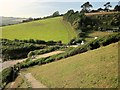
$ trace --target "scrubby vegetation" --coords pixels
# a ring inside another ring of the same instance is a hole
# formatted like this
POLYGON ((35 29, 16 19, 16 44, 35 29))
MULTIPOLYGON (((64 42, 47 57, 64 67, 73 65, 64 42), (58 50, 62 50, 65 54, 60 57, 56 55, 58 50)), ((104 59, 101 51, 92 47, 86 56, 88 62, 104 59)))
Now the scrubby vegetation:
POLYGON ((6 39, 1 39, 0 42, 1 40, 2 47, 0 48, 2 51, 2 57, 1 57, 3 61, 9 60, 12 59, 17 59, 26 58, 28 53, 31 51, 39 49, 42 49, 46 47, 45 45, 41 45, 29 43, 19 42, 14 41, 6 39))
POLYGON ((15 42, 20 42, 29 43, 38 44, 51 45, 62 45, 62 41, 51 41, 53 40, 49 41, 39 40, 32 39, 24 40, 14 39, 15 42))
POLYGON ((15 79, 18 75, 18 73, 20 69, 18 66, 13 66, 15 67, 9 67, 3 70, 2 69, 2 73, 1 71, 0 74, 2 78, 1 77, 0 87, 3 88, 10 82, 15 80, 15 79))
POLYGON ((69 10, 63 17, 63 19, 71 23, 71 24, 74 28, 75 29, 79 32, 78 33, 84 32, 95 31, 112 31, 116 32, 120 31, 120 13, 111 14, 101 15, 95 15, 87 16, 83 13, 75 12, 73 10, 69 10))

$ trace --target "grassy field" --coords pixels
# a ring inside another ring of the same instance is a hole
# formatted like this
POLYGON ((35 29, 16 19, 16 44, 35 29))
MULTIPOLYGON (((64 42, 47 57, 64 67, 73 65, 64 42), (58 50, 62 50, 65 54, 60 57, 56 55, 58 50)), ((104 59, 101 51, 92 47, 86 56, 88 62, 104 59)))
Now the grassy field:
POLYGON ((79 54, 65 59, 48 64, 40 66, 36 66, 23 70, 22 73, 26 73, 31 72, 34 77, 45 85, 49 87, 53 87, 73 88, 109 88, 113 88, 118 87, 118 43, 114 43, 105 47, 101 47, 101 48, 86 52, 86 53, 79 54))
POLYGON ((101 37, 115 33, 117 32, 105 32, 97 31, 93 31, 95 32, 88 33, 87 38, 86 36, 85 40, 88 41, 94 40, 95 37, 101 37))
POLYGON ((95 15, 104 15, 109 14, 120 13, 118 12, 114 11, 116 12, 100 12, 90 13, 86 13, 84 14, 88 16, 95 15))
POLYGON ((63 17, 55 17, 57 18, 52 18, 36 21, 25 23, 9 26, 2 27, 2 38, 13 39, 32 39, 47 40, 45 41, 52 40, 56 41, 60 40, 64 42, 62 43, 68 43, 70 39, 74 38, 75 36, 76 38, 76 33, 68 23, 63 21, 62 18, 63 17))

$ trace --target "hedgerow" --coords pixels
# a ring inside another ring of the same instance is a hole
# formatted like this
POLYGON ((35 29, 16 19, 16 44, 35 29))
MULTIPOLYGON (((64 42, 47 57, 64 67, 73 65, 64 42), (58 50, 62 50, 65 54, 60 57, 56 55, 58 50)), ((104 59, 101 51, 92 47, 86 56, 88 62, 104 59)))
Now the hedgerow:
POLYGON ((41 45, 29 43, 19 42, 17 42, 13 40, 4 39, 0 39, 2 46, 0 48, 2 51, 2 57, 1 57, 3 61, 12 60, 13 59, 17 59, 26 58, 28 53, 31 51, 39 49, 42 49, 46 47, 45 45, 41 45))

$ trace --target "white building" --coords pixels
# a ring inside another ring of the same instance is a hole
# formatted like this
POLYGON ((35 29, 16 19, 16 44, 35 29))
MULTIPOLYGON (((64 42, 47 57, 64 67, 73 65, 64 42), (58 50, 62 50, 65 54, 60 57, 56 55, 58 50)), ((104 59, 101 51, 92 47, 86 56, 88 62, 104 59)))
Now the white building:
POLYGON ((95 39, 99 38, 97 37, 93 38, 95 39))
POLYGON ((81 44, 82 46, 84 43, 84 41, 82 41, 81 44))

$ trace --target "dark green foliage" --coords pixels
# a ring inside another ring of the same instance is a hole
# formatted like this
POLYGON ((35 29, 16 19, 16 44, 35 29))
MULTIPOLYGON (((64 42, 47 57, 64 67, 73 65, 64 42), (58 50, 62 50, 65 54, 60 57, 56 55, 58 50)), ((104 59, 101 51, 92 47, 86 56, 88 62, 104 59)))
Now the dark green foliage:
POLYGON ((90 18, 96 22, 96 24, 94 24, 93 29, 93 30, 106 31, 110 31, 117 32, 120 30, 118 29, 120 26, 120 13, 116 13, 114 14, 110 14, 106 15, 108 14, 104 15, 97 15, 89 16, 90 18))
POLYGON ((116 11, 120 11, 120 5, 116 5, 114 9, 116 11))
POLYGON ((120 40, 120 33, 117 35, 112 35, 110 36, 109 34, 109 37, 102 37, 105 39, 101 40, 101 42, 100 43, 104 46, 108 45, 108 44, 116 42, 120 40))
POLYGON ((74 10, 69 10, 65 15, 64 13, 63 19, 67 21, 72 25, 75 30, 81 30, 82 32, 86 32, 91 30, 95 27, 92 26, 97 26, 97 25, 99 22, 94 18, 87 17, 84 13, 79 13, 78 11, 76 12, 72 11, 74 10))
POLYGON ((10 82, 14 80, 15 80, 15 79, 18 75, 19 69, 20 71, 19 66, 16 66, 20 64, 18 64, 16 65, 12 66, 14 67, 9 67, 1 71, 3 72, 0 72, 0 75, 3 75, 1 76, 2 78, 1 77, 2 82, 0 83, 0 87, 3 88, 10 82))
POLYGON ((60 15, 59 12, 60 11, 57 11, 53 13, 53 17, 56 17, 60 15))
POLYGON ((1 39, 2 48, 1 46, 2 53, 2 57, 3 61, 5 61, 11 59, 15 59, 26 58, 28 53, 31 51, 39 49, 42 49, 46 47, 45 45, 41 45, 33 44, 29 43, 19 42, 14 41, 5 39, 1 39))
POLYGON ((83 41, 85 40, 82 38, 74 38, 73 40, 72 38, 68 44, 69 45, 74 45, 81 44, 82 40, 83 41))
POLYGON ((63 20, 64 20, 68 21, 73 27, 75 30, 82 32, 96 31, 100 30, 98 31, 108 31, 119 32, 120 30, 119 31, 120 23, 120 13, 109 14, 101 15, 93 15, 87 16, 83 13, 75 12, 73 10, 69 10, 65 15, 64 13, 63 20))
POLYGON ((90 8, 93 7, 89 2, 85 2, 81 7, 82 8, 81 12, 87 12, 85 13, 90 12, 90 8))
MULTIPOLYGON (((82 32, 88 32, 92 30, 98 30, 99 26, 101 26, 102 25, 107 27, 107 26, 109 22, 107 21, 109 20, 105 20, 110 16, 106 17, 108 15, 104 16, 100 15, 98 17, 96 16, 87 16, 83 13, 75 12, 73 10, 69 10, 63 17, 63 19, 67 21, 72 25, 75 30, 80 30, 82 32), (106 23, 108 23, 106 24, 104 25, 103 19, 105 22, 106 23)), ((111 19, 113 17, 112 15, 111 19)))
POLYGON ((62 41, 50 41, 38 40, 31 39, 27 40, 20 40, 16 39, 13 41, 18 42, 31 43, 35 44, 39 44, 52 45, 62 45, 62 41))
POLYGON ((10 67, 11 68, 7 68, 2 71, 0 75, 2 75, 1 78, 2 76, 2 81, 1 84, 3 88, 4 86, 5 85, 9 82, 7 81, 11 81, 11 76, 12 68, 10 67))
POLYGON ((78 35, 78 37, 84 37, 82 38, 86 37, 87 33, 85 32, 79 32, 78 35))
POLYGON ((83 33, 84 32, 85 32, 93 30, 93 26, 97 26, 98 25, 98 21, 95 19, 85 16, 81 17, 81 18, 79 22, 79 26, 83 33))
POLYGON ((109 3, 111 2, 106 2, 108 3, 104 4, 105 8, 104 11, 109 11, 109 8, 113 6, 109 3))
POLYGON ((116 16, 115 14, 111 21, 111 25, 114 26, 120 26, 120 14, 116 14, 116 16))

